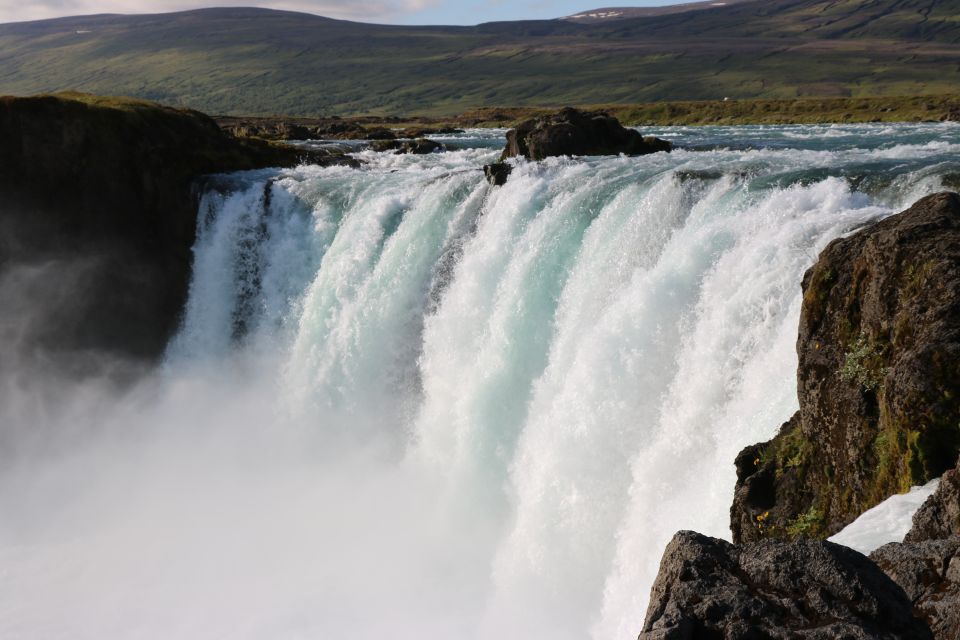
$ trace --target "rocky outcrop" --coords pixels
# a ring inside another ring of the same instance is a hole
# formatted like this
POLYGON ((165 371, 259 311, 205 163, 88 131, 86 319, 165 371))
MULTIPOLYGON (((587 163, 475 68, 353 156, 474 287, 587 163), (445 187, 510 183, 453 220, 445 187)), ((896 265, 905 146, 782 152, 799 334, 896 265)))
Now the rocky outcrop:
POLYGON ((380 152, 393 151, 398 154, 411 154, 424 155, 444 150, 443 145, 437 142, 423 138, 411 140, 383 140, 375 141, 369 146, 372 150, 380 152))
POLYGON ((736 459, 738 481, 730 516, 735 543, 774 537, 825 536, 833 534, 887 497, 940 476, 955 463, 960 447, 960 195, 943 192, 923 199, 906 211, 828 245, 803 279, 803 302, 797 347, 799 410, 773 440, 746 448, 736 459))
MULTIPOLYGON (((29 320, 27 349, 93 350, 149 360, 159 357, 176 326, 187 294, 196 221, 198 179, 205 174, 277 166, 292 166, 304 161, 327 164, 353 161, 340 155, 304 151, 259 140, 238 140, 222 132, 215 122, 201 113, 133 100, 68 94, 29 98, 0 98, 0 279, 9 284, 7 276, 15 267, 58 264, 45 283, 65 301, 51 306, 50 313, 29 320), (63 282, 71 282, 70 291, 63 291, 63 282)), ((12 305, 0 309, 0 323, 7 327, 12 305)))
POLYGON ((912 602, 915 616, 925 621, 937 640, 955 640, 960 637, 960 467, 944 474, 937 489, 913 516, 913 526, 902 543, 887 544, 870 554, 870 558, 901 587, 912 602))
POLYGON ((794 542, 766 541, 740 546, 686 531, 678 533, 666 548, 651 594, 650 603, 640 640, 694 640, 702 638, 722 638, 726 640, 769 639, 928 639, 932 637, 927 625, 912 616, 912 605, 905 593, 868 558, 851 549, 824 541, 802 540, 794 542))
POLYGON ((584 112, 571 108, 565 108, 556 114, 526 120, 507 133, 507 144, 500 160, 518 156, 533 160, 541 160, 550 156, 627 155, 639 155, 672 150, 672 145, 667 141, 652 137, 645 137, 635 130, 623 127, 617 119, 604 112, 584 112))
POLYGON ((871 553, 870 558, 895 582, 901 587, 912 604, 915 617, 923 620, 929 627, 937 640, 955 640, 960 637, 960 534, 948 538, 909 543, 892 543, 884 546, 871 553))

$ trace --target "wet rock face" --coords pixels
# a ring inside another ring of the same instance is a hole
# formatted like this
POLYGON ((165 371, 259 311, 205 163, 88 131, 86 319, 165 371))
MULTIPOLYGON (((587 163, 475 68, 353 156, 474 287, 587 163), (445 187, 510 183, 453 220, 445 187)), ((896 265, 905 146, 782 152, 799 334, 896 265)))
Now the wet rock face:
POLYGON ((624 128, 617 119, 603 112, 584 112, 571 108, 565 108, 556 114, 527 120, 507 132, 507 145, 500 159, 519 156, 532 160, 540 160, 553 156, 615 155, 619 154, 640 155, 671 150, 672 146, 668 141, 643 136, 635 130, 624 128))
POLYGON ((960 447, 960 195, 945 192, 922 199, 906 211, 830 244, 803 278, 804 294, 798 341, 798 390, 800 410, 772 441, 746 448, 737 459, 738 481, 730 518, 736 543, 773 537, 826 536, 834 533, 885 498, 940 476, 955 463, 960 447))
POLYGON ((913 605, 915 617, 925 621, 937 640, 955 640, 960 637, 960 534, 949 538, 911 543, 890 543, 873 552, 870 557, 882 570, 902 588, 913 605))
MULTIPOLYGON (((257 140, 238 140, 221 131, 213 120, 197 112, 169 108, 147 102, 76 95, 47 96, 41 98, 0 98, 0 245, 0 281, 7 282, 10 274, 38 271, 32 267, 56 264, 47 282, 32 284, 63 294, 63 304, 52 305, 43 321, 33 323, 29 348, 40 347, 61 351, 89 350, 148 360, 159 358, 177 324, 187 294, 198 199, 197 179, 206 174, 274 166, 293 166, 304 160, 335 163, 344 159, 318 155, 257 140), (76 282, 72 291, 64 291, 61 282, 76 282)), ((0 311, 0 325, 5 323, 9 305, 0 311)))
POLYGON ((727 640, 768 639, 883 639, 905 638, 928 639, 932 637, 924 623, 912 616, 912 604, 901 589, 865 556, 845 547, 822 541, 804 540, 793 542, 769 541, 739 546, 692 532, 679 532, 667 547, 651 595, 651 601, 639 640, 675 640, 721 638, 727 640))

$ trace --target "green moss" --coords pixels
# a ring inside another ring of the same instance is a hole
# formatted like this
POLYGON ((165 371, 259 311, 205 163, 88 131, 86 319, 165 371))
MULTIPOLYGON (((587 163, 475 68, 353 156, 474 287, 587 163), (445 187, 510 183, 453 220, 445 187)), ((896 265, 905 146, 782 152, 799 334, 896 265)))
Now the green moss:
POLYGON ((804 469, 810 461, 814 451, 813 443, 802 434, 801 429, 797 428, 786 434, 783 438, 776 442, 776 450, 774 454, 777 461, 776 475, 780 476, 787 470, 793 469, 795 470, 804 469))
POLYGON ((885 366, 885 346, 861 333, 845 356, 844 363, 840 370, 840 378, 845 381, 855 381, 865 390, 875 392, 879 390, 889 369, 885 366))
POLYGON ((800 515, 788 524, 786 530, 789 535, 794 538, 802 536, 807 537, 823 537, 824 517, 824 513, 815 507, 811 507, 808 511, 800 515))
POLYGON ((803 308, 808 318, 819 318, 823 313, 832 288, 837 280, 837 275, 833 268, 816 266, 804 293, 803 308))
POLYGON ((902 298, 907 299, 915 297, 920 293, 928 289, 928 285, 937 265, 936 261, 928 260, 918 264, 912 264, 908 266, 905 272, 905 281, 902 290, 902 298))

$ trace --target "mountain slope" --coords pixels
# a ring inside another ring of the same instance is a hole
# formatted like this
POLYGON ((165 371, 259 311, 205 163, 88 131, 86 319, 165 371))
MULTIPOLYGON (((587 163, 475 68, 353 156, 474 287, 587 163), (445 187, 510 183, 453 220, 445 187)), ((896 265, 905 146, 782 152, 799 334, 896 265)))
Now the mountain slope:
POLYGON ((253 9, 214 9, 145 16, 104 15, 0 25, 0 93, 25 94, 61 90, 133 95, 220 113, 268 114, 451 113, 482 105, 543 105, 735 98, 950 93, 960 86, 960 0, 761 0, 695 11, 589 25, 560 20, 494 23, 468 27, 416 27, 361 24, 296 13, 253 9))
POLYGON ((745 2, 749 2, 753 0, 709 0, 702 2, 691 2, 682 4, 650 7, 609 7, 582 11, 562 19, 580 23, 586 23, 607 22, 617 20, 637 18, 646 18, 697 10, 708 9, 745 2))

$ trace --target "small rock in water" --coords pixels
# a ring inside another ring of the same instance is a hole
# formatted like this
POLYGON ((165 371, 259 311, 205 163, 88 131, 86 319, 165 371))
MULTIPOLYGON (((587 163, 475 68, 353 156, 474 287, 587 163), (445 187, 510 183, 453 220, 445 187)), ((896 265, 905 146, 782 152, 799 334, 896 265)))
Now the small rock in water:
POLYGON ((503 162, 486 165, 484 167, 484 173, 489 183, 495 186, 501 186, 505 184, 512 170, 511 165, 503 162))

